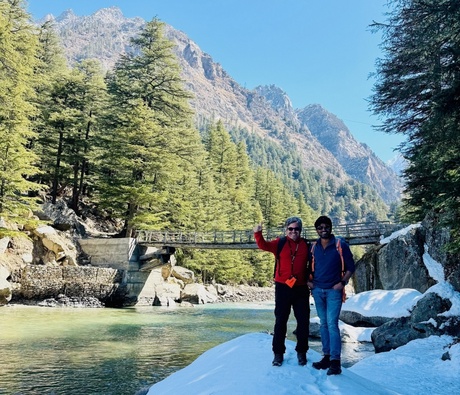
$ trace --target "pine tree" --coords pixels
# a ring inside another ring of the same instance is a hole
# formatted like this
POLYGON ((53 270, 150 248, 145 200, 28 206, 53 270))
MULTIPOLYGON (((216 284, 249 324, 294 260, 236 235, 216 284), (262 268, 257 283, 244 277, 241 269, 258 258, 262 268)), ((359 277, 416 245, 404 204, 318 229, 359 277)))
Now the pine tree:
POLYGON ((407 137, 406 143, 401 146, 402 152, 410 164, 404 174, 407 182, 405 203, 406 219, 413 220, 422 220, 430 211, 441 215, 447 224, 460 233, 460 202, 458 198, 460 190, 459 164, 460 160, 460 145, 458 137, 460 129, 460 37, 460 3, 456 0, 405 0, 393 2, 394 10, 389 16, 388 24, 374 24, 374 28, 382 30, 384 39, 382 46, 385 56, 377 62, 377 81, 374 95, 371 99, 371 107, 375 113, 386 117, 381 130, 390 133, 401 133, 407 137))
POLYGON ((30 120, 35 115, 36 109, 32 101, 34 97, 34 68, 38 62, 36 57, 38 46, 36 32, 23 8, 23 2, 18 0, 0 1, 0 53, 2 59, 0 63, 0 214, 6 216, 24 215, 27 210, 33 206, 33 200, 28 197, 28 192, 41 188, 29 179, 38 173, 37 157, 30 149, 30 143, 36 135, 32 128, 30 120))
POLYGON ((48 182, 51 186, 52 201, 54 204, 61 191, 71 190, 72 197, 70 206, 78 213, 79 209, 78 204, 82 193, 86 190, 90 159, 96 143, 95 139, 98 125, 97 116, 101 115, 105 99, 106 90, 101 67, 97 61, 91 60, 85 60, 66 73, 59 74, 42 92, 41 106, 41 124, 39 136, 39 145, 41 149, 42 165, 45 172, 50 175, 48 182))
MULTIPOLYGON (((105 131, 101 138, 102 151, 99 157, 99 198, 102 205, 110 210, 116 216, 124 220, 124 235, 131 236, 136 228, 142 227, 155 228, 168 227, 172 207, 167 205, 174 191, 174 184, 183 181, 193 173, 193 177, 199 177, 198 170, 194 165, 195 155, 199 156, 200 144, 198 133, 192 126, 192 112, 187 101, 191 96, 184 88, 178 64, 172 52, 172 43, 163 36, 164 24, 155 19, 146 25, 137 37, 132 40, 133 52, 122 57, 108 78, 108 89, 110 97, 109 112, 105 120, 105 131)), ((184 207, 187 212, 191 209, 184 207)))
POLYGON ((289 216, 292 209, 287 207, 287 203, 291 202, 288 191, 284 189, 282 182, 277 179, 272 171, 259 168, 256 172, 255 181, 255 196, 260 206, 265 226, 265 228, 274 228, 282 226, 285 219, 289 216))

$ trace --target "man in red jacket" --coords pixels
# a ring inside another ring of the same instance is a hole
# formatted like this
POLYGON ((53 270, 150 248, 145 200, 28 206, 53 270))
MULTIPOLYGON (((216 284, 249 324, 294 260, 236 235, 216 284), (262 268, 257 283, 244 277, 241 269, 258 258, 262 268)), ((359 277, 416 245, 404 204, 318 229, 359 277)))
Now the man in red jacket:
POLYGON ((286 348, 285 341, 287 330, 287 324, 292 306, 297 323, 296 333, 297 337, 296 351, 299 365, 306 365, 307 357, 310 313, 308 279, 308 259, 310 246, 305 239, 301 238, 302 222, 299 217, 289 217, 285 223, 285 237, 280 237, 267 242, 262 235, 262 224, 254 226, 254 234, 257 245, 262 250, 272 252, 276 258, 274 281, 275 281, 275 322, 272 346, 274 357, 272 364, 276 366, 281 366, 286 348), (283 244, 279 253, 278 248, 283 244))

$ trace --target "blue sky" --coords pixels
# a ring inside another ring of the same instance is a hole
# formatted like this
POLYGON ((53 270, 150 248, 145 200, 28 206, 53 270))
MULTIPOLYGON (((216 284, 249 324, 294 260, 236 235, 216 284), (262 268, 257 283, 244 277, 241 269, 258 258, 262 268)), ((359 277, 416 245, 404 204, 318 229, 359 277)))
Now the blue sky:
POLYGON ((118 6, 126 17, 139 16, 146 20, 156 17, 184 32, 217 62, 240 84, 250 89, 260 85, 274 84, 286 92, 296 109, 316 102, 343 120, 357 140, 368 145, 382 160, 387 161, 395 155, 393 151, 402 140, 402 136, 379 133, 371 127, 380 121, 369 112, 366 100, 372 93, 373 79, 368 76, 375 71, 375 60, 382 55, 379 48, 381 36, 371 33, 368 26, 374 21, 385 21, 384 13, 388 11, 386 0, 172 0, 28 0, 28 10, 36 20, 50 13, 57 17, 67 9, 72 9, 76 15, 88 15, 103 7, 118 6))

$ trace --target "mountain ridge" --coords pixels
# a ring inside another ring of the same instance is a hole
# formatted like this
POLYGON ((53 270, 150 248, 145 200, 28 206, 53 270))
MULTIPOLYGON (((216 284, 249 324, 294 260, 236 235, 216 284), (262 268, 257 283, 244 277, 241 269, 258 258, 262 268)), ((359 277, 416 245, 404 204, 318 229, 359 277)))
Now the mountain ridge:
MULTIPOLYGON (((402 185, 398 175, 372 152, 367 146, 357 141, 343 122, 318 104, 308 106, 302 109, 294 109, 288 95, 280 88, 273 85, 259 86, 252 90, 243 87, 229 75, 221 65, 217 63, 183 32, 165 23, 165 35, 175 43, 174 51, 181 67, 186 88, 195 95, 190 104, 196 114, 197 124, 222 120, 227 128, 242 128, 281 145, 288 141, 290 147, 295 146, 302 160, 302 164, 305 168, 319 170, 341 183, 354 179, 372 187, 387 204, 397 201, 401 198, 402 185)), ((77 16, 69 9, 56 18, 51 15, 45 16, 46 20, 52 20, 59 37, 65 37, 62 42, 66 56, 70 64, 85 58, 98 58, 106 70, 112 68, 121 53, 131 51, 129 39, 137 33, 146 22, 141 18, 125 18, 118 7, 102 8, 89 16, 77 16)))

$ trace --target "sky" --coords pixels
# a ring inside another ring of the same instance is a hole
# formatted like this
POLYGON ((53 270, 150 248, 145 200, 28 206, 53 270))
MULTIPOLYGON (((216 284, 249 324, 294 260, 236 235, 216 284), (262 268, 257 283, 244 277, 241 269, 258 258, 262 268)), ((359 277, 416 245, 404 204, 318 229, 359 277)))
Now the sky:
POLYGON ((50 14, 57 16, 69 9, 79 16, 89 15, 102 8, 118 6, 126 17, 140 17, 148 21, 156 17, 184 32, 229 73, 242 86, 252 89, 259 85, 276 85, 287 93, 295 108, 302 108, 310 104, 319 104, 345 122, 350 131, 359 142, 367 144, 385 163, 396 155, 394 150, 403 140, 402 136, 384 134, 374 130, 373 125, 378 125, 381 120, 369 112, 367 99, 371 96, 375 80, 369 76, 375 71, 375 61, 383 56, 380 50, 381 36, 370 32, 369 25, 374 21, 382 22, 389 10, 385 0, 221 0, 28 0, 28 11, 35 20, 50 14))
MULTIPOLYGON (((147 395, 171 395, 182 394, 205 395, 248 395, 253 394, 284 395, 386 395, 390 394, 411 395, 429 394, 433 395, 460 394, 460 342, 447 348, 454 341, 451 336, 431 336, 425 339, 418 339, 396 349, 366 357, 349 368, 342 368, 342 374, 328 377, 325 370, 318 371, 312 367, 312 363, 320 360, 322 356, 311 348, 307 354, 307 366, 298 366, 294 342, 286 339, 286 350, 283 366, 272 367, 271 335, 264 333, 249 333, 217 346, 207 351, 188 366, 176 372, 149 388, 147 395), (451 359, 441 360, 448 349, 451 359)), ((451 309, 441 314, 448 316, 460 316, 460 296, 444 278, 441 264, 432 258, 425 247, 423 261, 431 276, 437 283, 422 294, 414 289, 386 290, 372 290, 351 296, 343 305, 342 310, 355 311, 364 316, 400 317, 407 316, 418 300, 428 293, 435 293, 452 301, 451 309)), ((371 342, 372 328, 355 328, 340 321, 342 341, 355 342, 371 342)), ((414 226, 409 226, 380 241, 385 244, 391 240, 410 231, 414 226)), ((311 322, 318 322, 317 316, 311 322)))

